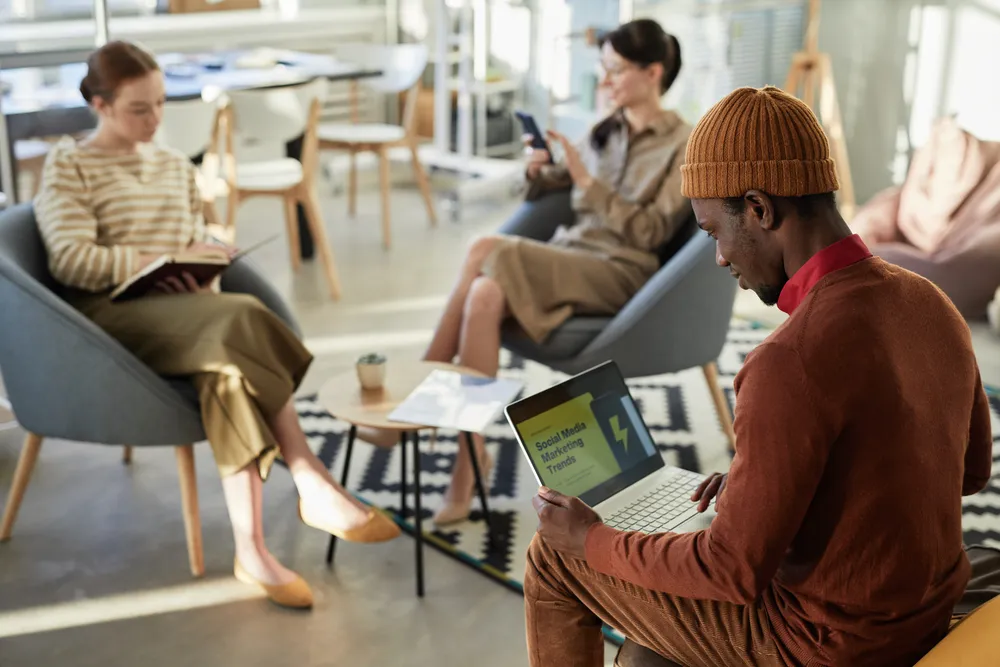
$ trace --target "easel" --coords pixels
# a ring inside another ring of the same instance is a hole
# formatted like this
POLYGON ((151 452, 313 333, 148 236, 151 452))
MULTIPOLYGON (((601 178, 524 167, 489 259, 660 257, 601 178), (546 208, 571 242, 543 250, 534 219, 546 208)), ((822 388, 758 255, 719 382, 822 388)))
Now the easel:
POLYGON ((835 87, 831 60, 828 54, 820 52, 818 48, 818 35, 820 16, 820 0, 810 0, 804 50, 795 54, 784 86, 785 91, 800 98, 806 105, 815 110, 815 101, 817 85, 819 89, 819 102, 818 117, 829 138, 840 184, 839 205, 842 214, 849 223, 856 209, 856 203, 841 115, 835 87), (799 97, 800 87, 803 93, 799 97))

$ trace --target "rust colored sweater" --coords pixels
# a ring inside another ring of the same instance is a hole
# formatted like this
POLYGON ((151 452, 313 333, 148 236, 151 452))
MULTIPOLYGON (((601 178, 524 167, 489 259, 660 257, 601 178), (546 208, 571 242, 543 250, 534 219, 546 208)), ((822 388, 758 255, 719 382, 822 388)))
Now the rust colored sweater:
MULTIPOLYGON (((992 442, 989 411, 966 323, 942 293, 925 279, 866 254, 866 258, 823 269, 810 260, 811 280, 795 275, 778 303, 793 301, 790 318, 750 354, 735 381, 737 452, 712 525, 706 530, 683 534, 642 535, 595 524, 587 534, 586 557, 592 568, 650 589, 685 597, 764 606, 785 661, 791 665, 910 666, 945 634, 952 609, 967 585, 970 569, 962 544, 961 497, 983 489, 990 475, 992 442)), ((855 236, 840 244, 861 243, 855 236)))

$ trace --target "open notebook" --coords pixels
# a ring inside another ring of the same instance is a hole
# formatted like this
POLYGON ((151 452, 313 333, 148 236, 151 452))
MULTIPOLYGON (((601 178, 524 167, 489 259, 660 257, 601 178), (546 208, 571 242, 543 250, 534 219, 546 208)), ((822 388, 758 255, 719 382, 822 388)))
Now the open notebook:
POLYGON ((119 285, 110 295, 112 301, 119 302, 143 296, 155 288, 157 284, 171 277, 181 278, 182 273, 188 272, 199 285, 205 285, 224 271, 227 267, 240 258, 275 239, 279 235, 274 235, 239 252, 231 259, 224 257, 195 253, 181 253, 161 256, 119 285))

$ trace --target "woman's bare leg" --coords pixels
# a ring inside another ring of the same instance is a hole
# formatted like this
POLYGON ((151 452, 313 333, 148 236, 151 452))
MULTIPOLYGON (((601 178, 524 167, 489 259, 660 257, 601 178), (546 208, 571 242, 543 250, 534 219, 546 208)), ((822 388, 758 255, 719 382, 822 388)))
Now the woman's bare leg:
MULTIPOLYGON (((458 357, 459 364, 492 377, 497 375, 501 345, 501 327, 507 313, 505 297, 499 284, 491 278, 480 276, 471 283, 464 309, 458 357)), ((460 441, 455 464, 443 507, 435 516, 435 522, 445 524, 463 519, 468 516, 474 492, 474 474, 467 447, 460 441)), ((487 462, 483 435, 472 434, 477 457, 481 464, 487 462)), ((481 473, 485 474, 484 466, 480 465, 481 473)))
POLYGON ((345 531, 365 524, 368 518, 369 509, 350 494, 332 478, 329 472, 309 448, 292 399, 286 404, 270 421, 271 430, 278 443, 282 456, 288 467, 301 499, 310 507, 310 514, 322 518, 326 524, 345 531))
MULTIPOLYGON (((500 237, 488 236, 480 238, 473 242, 462 265, 458 279, 450 295, 444 311, 423 359, 429 361, 452 363, 458 354, 463 327, 464 313, 472 284, 481 274, 483 265, 497 244, 500 237)), ((389 430, 359 427, 357 432, 358 437, 370 443, 383 447, 391 447, 398 443, 398 432, 389 430)))
POLYGON ((262 517, 262 483, 256 463, 252 463, 233 474, 222 477, 223 491, 234 534, 236 557, 245 570, 258 581, 272 585, 289 583, 296 578, 295 574, 280 564, 268 551, 264 539, 262 517))
POLYGON ((457 282, 454 287, 431 342, 423 359, 430 361, 453 362, 459 352, 460 340, 462 333, 465 307, 472 284, 481 274, 484 263, 498 243, 498 237, 484 237, 477 240, 472 244, 464 262, 457 282))

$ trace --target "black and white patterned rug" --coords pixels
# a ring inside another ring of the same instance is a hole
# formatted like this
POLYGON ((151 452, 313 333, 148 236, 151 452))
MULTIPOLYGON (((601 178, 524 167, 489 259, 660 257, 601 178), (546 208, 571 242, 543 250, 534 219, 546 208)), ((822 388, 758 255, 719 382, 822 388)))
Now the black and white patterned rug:
MULTIPOLYGON (((437 531, 429 519, 441 504, 458 446, 456 434, 441 432, 432 450, 426 435, 421 447, 424 529, 430 543, 518 591, 523 580, 526 550, 538 523, 530 502, 537 489, 536 481, 505 420, 501 417, 486 433, 488 448, 495 462, 489 498, 497 540, 491 545, 476 501, 469 521, 437 531)), ((697 472, 726 471, 731 460, 702 371, 696 369, 629 382, 629 386, 667 463, 697 472)), ((369 503, 388 509, 402 522, 411 517, 398 517, 401 449, 384 450, 358 441, 352 459, 348 488, 369 503)), ((993 412, 995 474, 987 490, 964 500, 963 528, 966 544, 985 544, 1000 548, 1000 460, 1000 394, 991 391, 990 400, 993 412)), ((311 447, 339 480, 348 425, 331 417, 311 396, 296 401, 311 447)), ((770 330, 735 319, 719 361, 720 381, 732 405, 732 381, 748 353, 767 336, 770 330)), ((524 381, 526 396, 548 387, 566 377, 541 365, 515 358, 504 352, 500 375, 524 381)))

